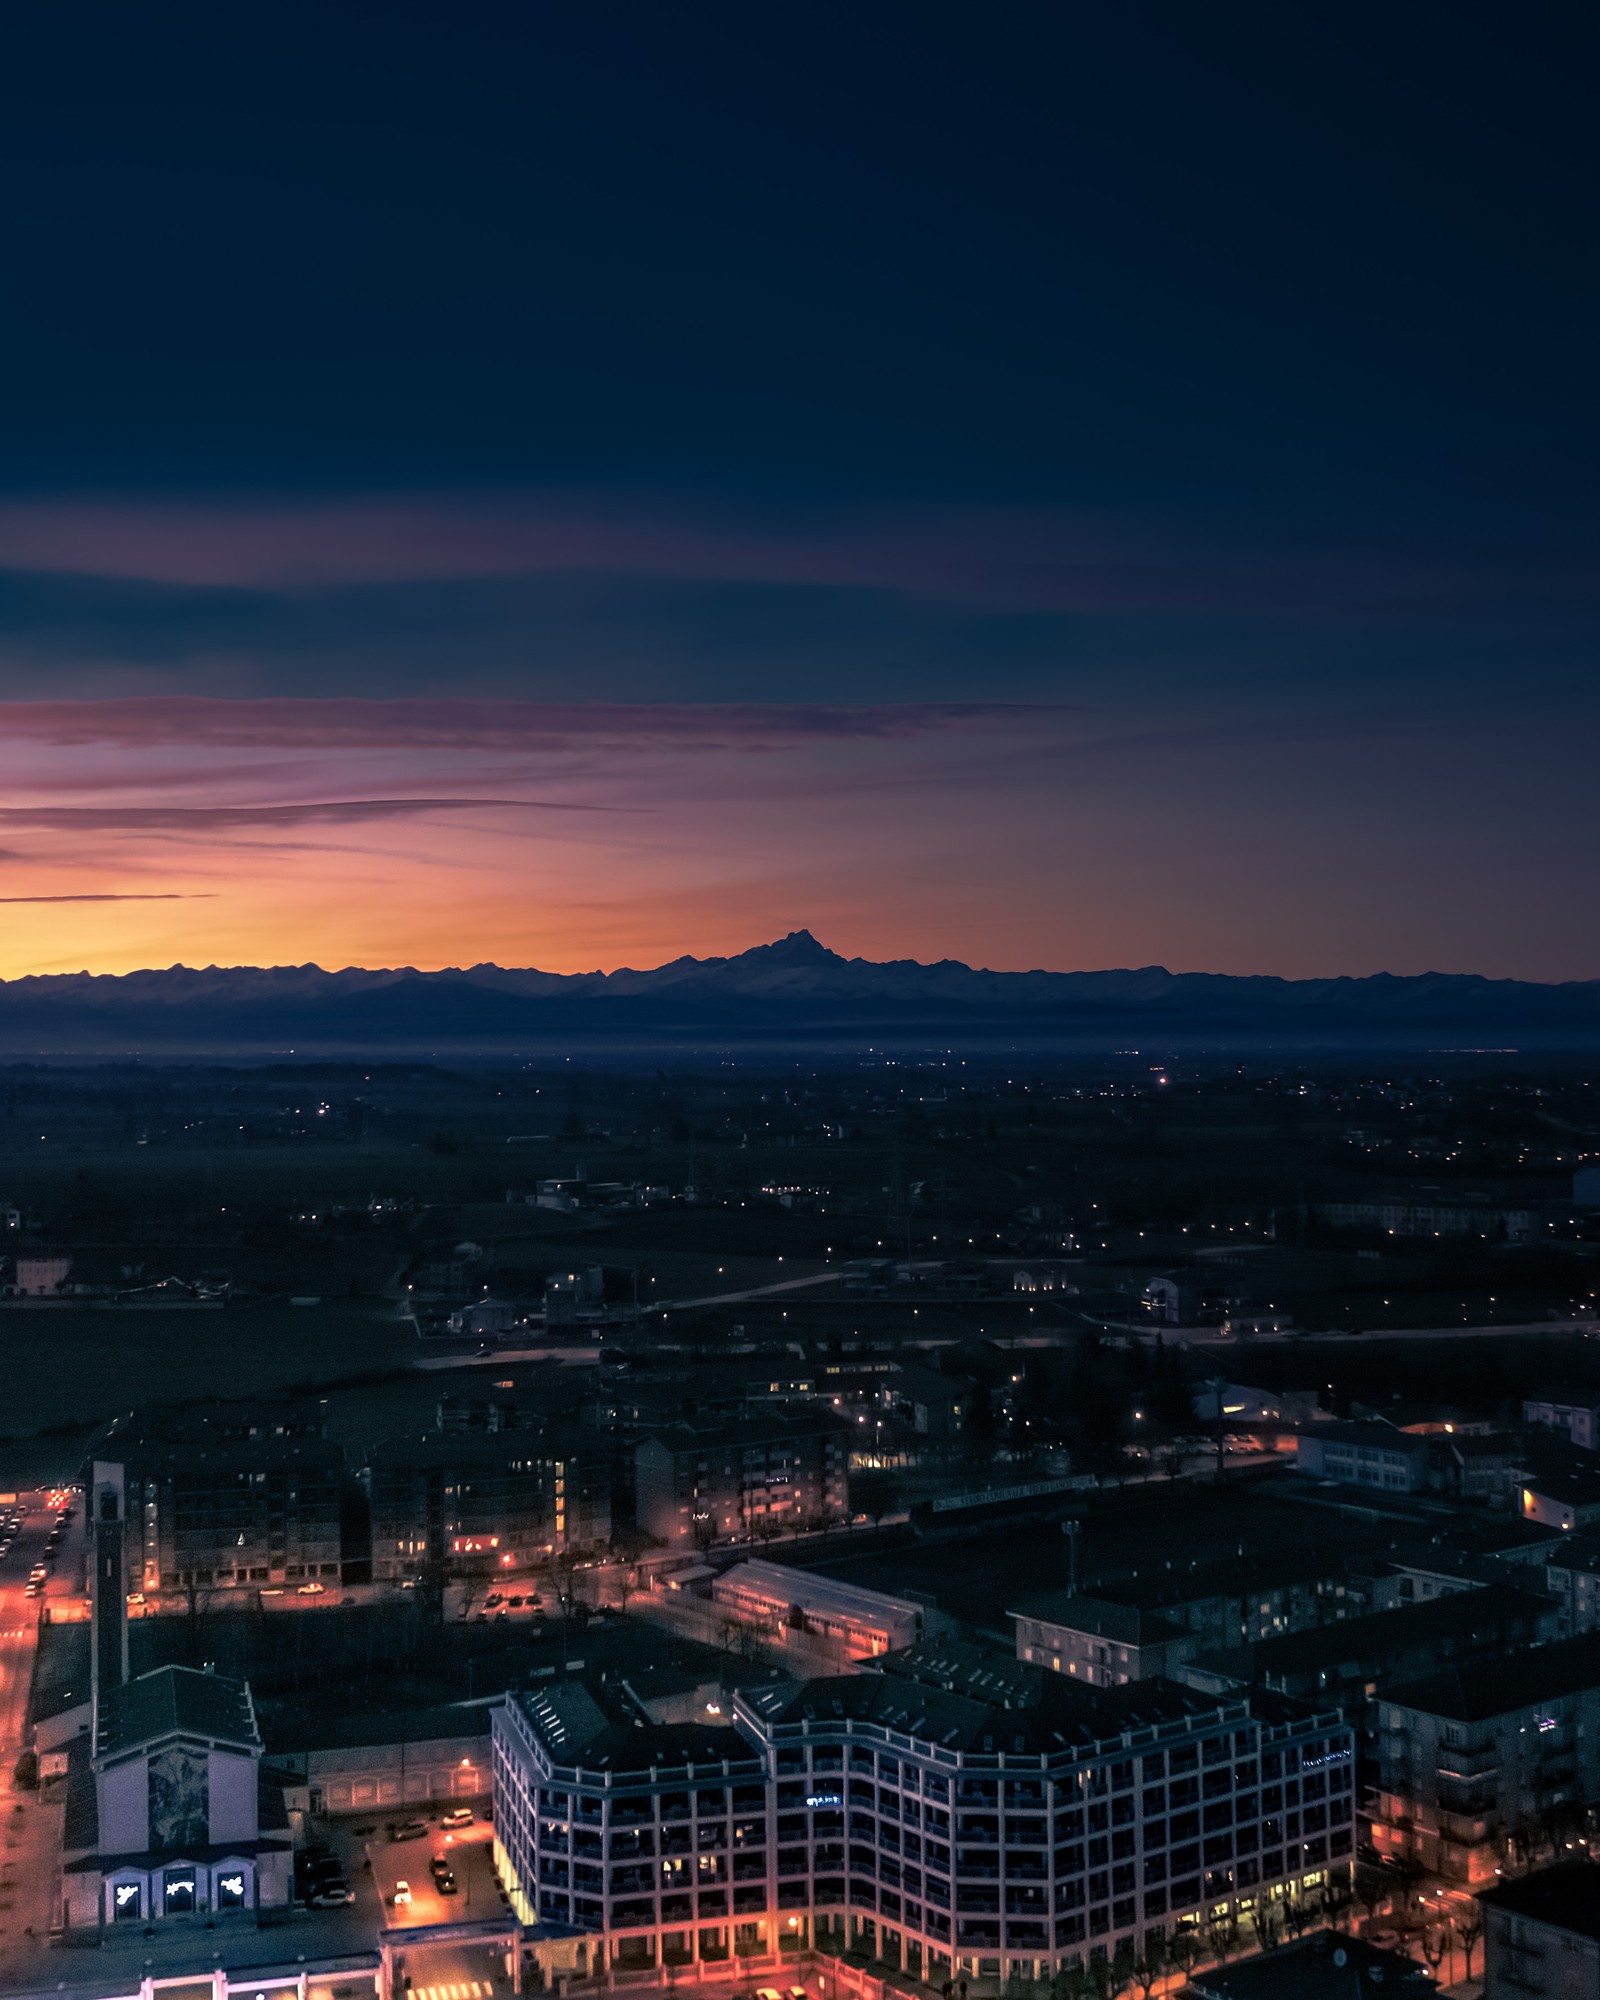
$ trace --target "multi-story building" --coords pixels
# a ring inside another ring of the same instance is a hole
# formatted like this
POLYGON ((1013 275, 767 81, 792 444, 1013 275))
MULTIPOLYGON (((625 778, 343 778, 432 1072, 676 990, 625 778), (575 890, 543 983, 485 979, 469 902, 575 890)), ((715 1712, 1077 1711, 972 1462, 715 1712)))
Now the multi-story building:
POLYGON ((1600 1529, 1587 1528, 1563 1537, 1560 1542, 1546 1553, 1539 1576, 1560 1607, 1560 1636, 1575 1636, 1600 1630, 1600 1529))
POLYGON ((1219 1651, 1361 1615, 1372 1607, 1383 1585, 1342 1553, 1304 1543, 1240 1556, 1188 1570, 1166 1571, 1099 1586, 1095 1593, 1055 1592, 1030 1601, 1009 1614, 1015 1623, 1017 1657, 1098 1686, 1177 1674, 1182 1661, 1199 1651, 1219 1651))
POLYGON ((1014 1622, 1017 1658, 1095 1686, 1112 1687, 1136 1681, 1173 1676, 1198 1643, 1182 1626, 1149 1609, 1084 1594, 1060 1592, 1033 1602, 1009 1615, 1014 1622))
POLYGON ((638 1443, 634 1456, 637 1521, 642 1530, 669 1546, 702 1544, 841 1522, 848 1517, 847 1435, 832 1418, 786 1417, 775 1413, 745 1420, 675 1423, 638 1443))
POLYGON ((1386 1492, 1413 1493, 1428 1490, 1431 1457, 1428 1439, 1379 1423, 1327 1422, 1314 1424, 1298 1432, 1295 1439, 1295 1470, 1319 1479, 1386 1492))
POLYGON ((428 1575, 471 1574, 534 1568, 552 1556, 608 1543, 611 1532, 609 1467, 597 1439, 567 1439, 512 1429, 497 1433, 439 1432, 386 1444, 374 1451, 369 1468, 373 1578, 379 1582, 417 1581, 428 1575))
POLYGON ((1378 1703, 1378 1779, 1372 1826, 1372 1844, 1388 1859, 1411 1859, 1446 1880, 1471 1886, 1495 1880, 1509 1848, 1529 1834, 1547 1838, 1600 1799, 1600 1633, 1455 1665, 1424 1680, 1383 1690, 1378 1703))
POLYGON ((121 1463, 126 1500, 127 1572, 130 1587, 151 1597, 301 1584, 312 1580, 335 1585, 341 1577, 341 1502, 346 1470, 341 1448, 316 1437, 227 1436, 208 1429, 192 1436, 105 1446, 105 1461, 121 1463))
POLYGON ((1576 1447, 1592 1451, 1600 1447, 1600 1401, 1591 1396, 1568 1397, 1551 1394, 1524 1399, 1523 1418, 1527 1426, 1561 1433, 1576 1447))
POLYGON ((1479 1900, 1484 1919, 1485 1993, 1489 2000, 1600 2000, 1600 1867, 1586 1860, 1547 1869, 1488 1889, 1479 1900))
POLYGON ((1259 1685, 1306 1700, 1344 1698, 1359 1710, 1368 1689, 1429 1674, 1449 1662, 1506 1653, 1557 1637, 1560 1608, 1545 1594, 1497 1583, 1391 1608, 1321 1628, 1273 1636, 1246 1647, 1199 1655, 1186 1664, 1181 1674, 1194 1685, 1218 1688, 1259 1685))
POLYGON ((496 1860, 522 1920, 576 1928, 584 1971, 691 1964, 815 1945, 864 1950, 917 1977, 1035 1977, 1251 1897, 1298 1894, 1349 1868, 1354 1843, 1353 1734, 1336 1712, 1318 1713, 1263 1693, 1224 1702, 1160 1681, 1100 1692, 1039 1673, 1029 1706, 1003 1707, 897 1676, 871 1674, 760 1686, 736 1696, 731 1725, 640 1726, 573 1681, 512 1696, 494 1715, 496 1860))

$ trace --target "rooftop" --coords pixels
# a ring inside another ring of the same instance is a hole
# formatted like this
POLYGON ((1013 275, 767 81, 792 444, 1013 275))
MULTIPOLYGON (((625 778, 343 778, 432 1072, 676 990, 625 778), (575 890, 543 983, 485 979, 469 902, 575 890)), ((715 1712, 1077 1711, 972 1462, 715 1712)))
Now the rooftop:
POLYGON ((1140 1606, 1086 1594, 1059 1591, 1025 1602, 1021 1608, 1007 1614, 1014 1619, 1026 1619, 1070 1630, 1085 1632, 1118 1644, 1141 1646, 1165 1642, 1183 1636, 1181 1627, 1140 1606))
POLYGON ((867 1722, 915 1736, 950 1750, 1035 1757, 1093 1749, 1097 1744, 1118 1740, 1127 1732, 1185 1720, 1203 1722, 1245 1702, 1261 1720, 1279 1722, 1306 1710, 1260 1691, 1221 1699, 1160 1678, 1111 1689, 1094 1689, 1039 1671, 1037 1702, 1027 1707, 1007 1706, 993 1699, 979 1699, 894 1672, 871 1672, 776 1685, 742 1693, 739 1704, 768 1729, 795 1722, 867 1722))
POLYGON ((1333 1443, 1411 1454, 1428 1451, 1428 1440, 1425 1436, 1404 1432, 1383 1420, 1365 1422, 1333 1421, 1318 1422, 1301 1428, 1296 1435, 1322 1444, 1333 1443))
POLYGON ((1467 1723, 1487 1719, 1600 1686, 1600 1633, 1592 1633, 1525 1650, 1458 1664, 1436 1675, 1386 1690, 1381 1698, 1388 1704, 1467 1723))
POLYGON ((747 1740, 731 1725, 650 1723, 603 1705, 581 1681, 568 1679, 512 1697, 539 1736, 554 1761, 592 1771, 645 1773, 653 1770, 752 1762, 755 1754, 747 1740))
POLYGON ((248 1684, 228 1677, 170 1665, 101 1691, 96 1719, 94 1753, 97 1760, 121 1758, 177 1734, 257 1752, 262 1748, 248 1684))
POLYGON ((917 1603, 824 1576, 756 1558, 734 1564, 717 1579, 718 1583, 751 1589, 812 1611, 832 1610, 871 1620, 890 1611, 919 1618, 923 1609, 917 1603))
POLYGON ((1491 1888, 1479 1898, 1492 1909, 1502 1910, 1600 1941, 1600 1864, 1584 1861, 1559 1865, 1491 1888))

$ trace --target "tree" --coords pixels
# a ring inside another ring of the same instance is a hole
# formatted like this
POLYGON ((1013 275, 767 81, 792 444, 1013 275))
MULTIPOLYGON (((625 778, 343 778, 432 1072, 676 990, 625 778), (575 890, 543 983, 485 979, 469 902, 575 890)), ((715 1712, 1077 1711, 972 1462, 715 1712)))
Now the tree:
POLYGON ((1355 1897, 1366 1913, 1369 1923, 1373 1921, 1391 1891, 1388 1877, 1381 1869, 1358 1863, 1355 1870, 1353 1887, 1355 1897))
POLYGON ((1473 1956, 1476 1946, 1483 1934, 1483 1919, 1479 1907, 1475 1903, 1468 1912, 1455 1917, 1455 1930, 1464 1952, 1466 1960, 1466 1978, 1469 1983, 1473 1977, 1473 1956))
POLYGON ((1423 1956, 1436 1980, 1440 1966, 1444 1959, 1446 1951, 1446 1933, 1442 1930, 1428 1930, 1423 1933, 1420 1943, 1423 1956))
POLYGON ((1314 1921, 1317 1913, 1313 1902, 1286 1895, 1282 1905, 1283 1922, 1292 1937, 1298 1940, 1314 1921))
POLYGON ((1348 1879, 1342 1876, 1331 1876, 1324 1886, 1322 1895, 1323 1909, 1336 1929, 1339 1925, 1340 1920, 1351 1908, 1355 1899, 1355 1893, 1348 1879))
POLYGON ((1149 2000, 1154 1987, 1159 1983, 1166 1966, 1167 1957, 1164 1941, 1158 1932, 1149 1932, 1132 1962, 1132 1981, 1139 1989, 1141 2000, 1149 2000))
POLYGON ((1206 1928, 1206 1941, 1219 1964, 1224 1965, 1239 1941, 1239 1925, 1237 1917, 1227 1912, 1218 1912, 1208 1922, 1206 1928))
POLYGON ((1201 1954, 1202 1942, 1199 1933, 1191 1923, 1183 1923, 1176 1928, 1167 1946, 1168 1956, 1186 1979, 1201 1954))
POLYGON ((1261 1896, 1253 1900, 1245 1909, 1259 1947, 1265 1952, 1274 1951, 1282 1939, 1283 1923, 1281 1913, 1269 1897, 1261 1896))

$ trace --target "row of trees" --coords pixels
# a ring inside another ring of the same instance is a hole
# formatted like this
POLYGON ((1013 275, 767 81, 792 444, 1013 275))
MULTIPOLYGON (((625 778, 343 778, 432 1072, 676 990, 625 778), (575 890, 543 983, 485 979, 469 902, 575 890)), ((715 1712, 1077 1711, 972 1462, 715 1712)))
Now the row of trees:
MULTIPOLYGON (((1241 1900, 1234 1910, 1180 1925, 1169 1939, 1151 1933, 1138 1948, 1124 1944, 1116 1952, 1058 1972, 1048 1986, 1049 2000, 1120 2000, 1135 1994, 1146 2000, 1170 1974, 1187 1978, 1205 1961, 1223 1965, 1240 1950, 1274 1952, 1325 1921, 1337 1928, 1359 1901, 1372 1917, 1394 1892, 1396 1884, 1386 1871, 1358 1869, 1354 1883, 1336 1880, 1307 1895, 1277 1898, 1264 1894, 1241 1900)), ((1425 1959, 1434 1971, 1459 1946, 1466 1959, 1466 1977, 1472 1978, 1472 1959, 1482 1935, 1482 1920, 1475 1904, 1467 1903, 1458 1914, 1422 1931, 1419 1942, 1425 1959)))

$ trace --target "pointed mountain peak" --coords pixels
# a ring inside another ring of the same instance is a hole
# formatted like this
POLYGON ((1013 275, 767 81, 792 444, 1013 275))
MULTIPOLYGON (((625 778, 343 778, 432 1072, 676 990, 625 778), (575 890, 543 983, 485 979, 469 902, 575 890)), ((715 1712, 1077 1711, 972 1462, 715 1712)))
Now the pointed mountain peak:
POLYGON ((769 966, 814 966, 845 963, 841 958, 818 941, 808 929, 801 928, 770 944, 756 947, 740 955, 743 960, 769 966))

